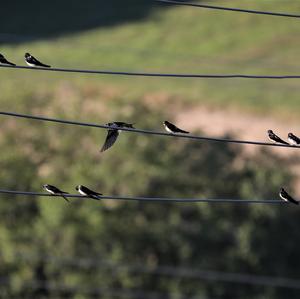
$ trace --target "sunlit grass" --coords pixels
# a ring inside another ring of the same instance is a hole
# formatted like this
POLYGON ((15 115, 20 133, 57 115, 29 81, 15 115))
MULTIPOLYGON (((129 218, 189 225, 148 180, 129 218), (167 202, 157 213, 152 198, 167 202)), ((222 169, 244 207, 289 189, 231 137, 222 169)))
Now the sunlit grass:
MULTIPOLYGON (((175 7, 168 10, 159 10, 143 21, 107 28, 95 29, 55 39, 21 44, 14 46, 5 45, 0 49, 9 59, 19 64, 24 64, 23 57, 24 52, 28 51, 45 62, 58 67, 75 68, 190 73, 223 73, 278 74, 299 74, 297 65, 300 42, 297 38, 299 34, 299 20, 292 19, 210 11, 185 7, 175 7)), ((224 80, 145 78, 123 78, 111 76, 71 74, 63 74, 0 69, 1 106, 12 109, 32 95, 38 96, 40 91, 51 94, 62 82, 66 81, 79 88, 86 86, 94 86, 100 90, 107 86, 122 93, 124 101, 138 100, 147 94, 161 92, 178 97, 185 103, 198 103, 219 106, 232 106, 261 113, 266 112, 291 117, 297 117, 299 80, 282 81, 260 80, 224 80)), ((300 5, 295 2, 259 1, 240 2, 227 0, 226 5, 268 10, 293 12, 300 11, 300 5)), ((66 103, 72 103, 72 99, 66 99, 66 103)), ((217 1, 219 5, 225 1, 217 1)))

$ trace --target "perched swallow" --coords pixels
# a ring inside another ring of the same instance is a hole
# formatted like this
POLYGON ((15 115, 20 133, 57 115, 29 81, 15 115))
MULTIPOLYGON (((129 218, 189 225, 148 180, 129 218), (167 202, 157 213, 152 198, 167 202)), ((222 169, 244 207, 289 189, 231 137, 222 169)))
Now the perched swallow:
POLYGON ((299 205, 299 202, 297 201, 293 198, 282 188, 281 189, 279 195, 284 201, 289 202, 294 204, 299 205))
POLYGON ((99 193, 98 193, 82 185, 78 185, 77 187, 76 185, 76 189, 81 195, 92 198, 93 199, 100 200, 100 196, 103 194, 99 193))
POLYGON ((42 63, 34 57, 28 53, 25 53, 25 62, 31 67, 45 67, 50 68, 50 65, 47 65, 42 63))
POLYGON ((0 55, 0 64, 9 65, 11 66, 15 66, 15 64, 10 62, 7 60, 6 59, 1 53, 0 55))
POLYGON ((130 128, 134 129, 133 125, 134 125, 133 123, 117 122, 110 122, 112 123, 107 123, 108 126, 119 128, 130 128))
POLYGON ((63 197, 67 202, 69 202, 68 198, 63 195, 68 194, 68 192, 61 191, 61 190, 54 186, 52 185, 46 184, 42 186, 44 187, 43 188, 48 192, 54 195, 58 195, 63 197))
POLYGON ((167 132, 174 134, 175 133, 184 133, 188 134, 189 132, 182 130, 181 129, 177 127, 173 124, 167 121, 164 121, 163 124, 167 132))
POLYGON ((106 125, 111 127, 111 129, 108 129, 108 131, 106 139, 100 151, 101 152, 103 152, 113 146, 113 145, 116 141, 118 137, 121 132, 122 131, 117 129, 120 128, 130 128, 134 129, 133 124, 122 122, 114 122, 110 123, 106 123, 108 124, 106 125))
POLYGON ((287 145, 290 145, 285 141, 280 138, 280 137, 275 134, 274 133, 272 130, 268 130, 268 132, 267 130, 268 136, 271 141, 275 141, 275 142, 287 145))
POLYGON ((288 140, 291 145, 299 145, 300 143, 300 138, 299 138, 292 133, 288 133, 288 140))

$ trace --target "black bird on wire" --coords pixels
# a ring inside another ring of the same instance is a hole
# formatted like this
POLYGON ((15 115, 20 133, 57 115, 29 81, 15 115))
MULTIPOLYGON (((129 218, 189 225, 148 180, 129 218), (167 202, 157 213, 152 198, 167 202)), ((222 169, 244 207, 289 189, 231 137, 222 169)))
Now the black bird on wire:
POLYGON ((292 133, 288 133, 288 140, 291 145, 299 145, 300 143, 300 138, 299 138, 295 135, 292 133))
POLYGON ((38 60, 33 56, 28 53, 25 53, 25 62, 31 67, 44 67, 49 68, 52 66, 44 64, 38 60))
POLYGON ((186 131, 185 131, 179 128, 173 124, 168 121, 164 121, 163 124, 167 132, 174 134, 179 133, 183 133, 187 134, 190 132, 186 131))
POLYGON ((275 134, 272 130, 268 130, 268 132, 267 130, 268 136, 271 141, 275 141, 277 143, 286 144, 284 145, 289 145, 289 143, 288 143, 280 138, 280 137, 275 134))
POLYGON ((299 205, 299 202, 297 201, 284 190, 284 188, 281 188, 279 194, 279 195, 284 201, 289 202, 294 204, 299 205))
POLYGON ((68 198, 65 196, 63 195, 68 194, 70 193, 62 191, 61 190, 54 186, 52 185, 46 184, 44 185, 43 186, 43 187, 45 190, 53 195, 57 195, 61 196, 68 202, 69 202, 68 198))
POLYGON ((103 194, 96 192, 82 185, 77 185, 75 189, 82 195, 88 197, 89 197, 93 199, 100 200, 100 196, 103 195, 103 194))
POLYGON ((8 65, 13 66, 15 66, 15 64, 11 62, 9 62, 1 53, 0 56, 0 64, 8 65))
POLYGON ((119 122, 110 122, 112 123, 107 123, 107 127, 108 126, 112 127, 108 129, 108 131, 106 139, 100 151, 101 152, 103 152, 113 146, 116 141, 118 137, 121 132, 122 131, 117 128, 128 128, 135 129, 131 123, 119 122))

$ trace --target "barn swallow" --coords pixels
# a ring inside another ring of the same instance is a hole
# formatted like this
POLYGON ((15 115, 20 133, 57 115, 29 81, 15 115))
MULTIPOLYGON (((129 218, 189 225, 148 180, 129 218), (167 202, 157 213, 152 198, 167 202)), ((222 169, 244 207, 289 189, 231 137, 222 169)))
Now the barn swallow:
POLYGON ((285 141, 280 138, 280 137, 275 134, 274 133, 272 130, 268 130, 268 132, 267 130, 268 136, 271 141, 276 141, 274 142, 284 144, 286 145, 290 145, 285 141))
POLYGON ((89 188, 86 187, 82 185, 78 185, 77 187, 76 185, 76 189, 81 195, 92 198, 93 199, 100 200, 100 197, 102 194, 89 189, 89 188))
POLYGON ((45 67, 50 68, 50 65, 47 65, 42 63, 33 56, 28 53, 25 53, 25 62, 31 67, 45 67))
POLYGON ((300 143, 300 138, 299 138, 292 133, 288 133, 288 140, 291 145, 299 145, 300 143))
POLYGON ((167 121, 164 121, 163 124, 167 132, 174 134, 179 133, 184 133, 188 134, 189 132, 183 130, 177 127, 173 124, 167 121))
POLYGON ((289 202, 294 204, 299 205, 299 202, 297 201, 293 198, 282 188, 281 189, 279 195, 284 201, 289 202))
POLYGON ((106 125, 111 127, 108 131, 107 136, 105 142, 100 151, 101 152, 103 152, 110 148, 116 141, 118 137, 121 132, 122 131, 117 128, 130 128, 134 129, 133 124, 129 123, 121 122, 110 122, 112 123, 107 123, 106 125))
POLYGON ((13 66, 15 66, 15 64, 11 62, 10 62, 7 60, 6 59, 1 53, 0 56, 0 64, 8 65, 13 66))
POLYGON ((64 196, 64 194, 68 194, 68 192, 61 191, 61 190, 54 186, 52 185, 47 184, 43 185, 43 188, 48 192, 54 195, 58 195, 63 197, 67 202, 69 202, 68 198, 64 196))

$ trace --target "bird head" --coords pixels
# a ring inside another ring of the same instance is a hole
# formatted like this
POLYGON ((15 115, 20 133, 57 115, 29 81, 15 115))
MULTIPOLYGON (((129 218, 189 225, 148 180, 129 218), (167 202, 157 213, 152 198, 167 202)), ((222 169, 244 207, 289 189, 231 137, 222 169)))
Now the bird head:
POLYGON ((293 134, 292 133, 288 133, 288 137, 291 137, 289 138, 293 137, 293 134))
POLYGON ((166 126, 169 122, 168 121, 164 121, 163 124, 164 125, 166 126))
POLYGON ((267 134, 273 134, 273 131, 271 130, 266 131, 269 133, 267 134))
POLYGON ((4 58, 4 57, 0 52, 0 58, 4 58))
POLYGON ((280 192, 285 192, 284 188, 282 188, 281 187, 280 192))
POLYGON ((44 184, 43 187, 45 190, 49 185, 48 184, 44 184))
POLYGON ((78 192, 79 190, 81 186, 82 185, 77 185, 75 188, 78 192))
POLYGON ((31 56, 29 53, 25 53, 24 57, 25 55, 25 58, 27 58, 31 56))

